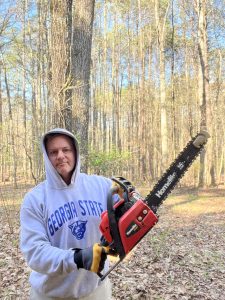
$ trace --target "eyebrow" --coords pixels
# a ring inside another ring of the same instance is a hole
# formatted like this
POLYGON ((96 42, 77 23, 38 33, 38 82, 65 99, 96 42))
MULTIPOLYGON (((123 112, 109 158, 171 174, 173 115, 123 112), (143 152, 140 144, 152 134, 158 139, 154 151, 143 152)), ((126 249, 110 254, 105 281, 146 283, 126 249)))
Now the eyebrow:
POLYGON ((55 148, 49 148, 48 151, 51 151, 61 149, 72 149, 72 147, 70 146, 63 146, 65 147, 61 147, 57 148, 59 147, 55 148))

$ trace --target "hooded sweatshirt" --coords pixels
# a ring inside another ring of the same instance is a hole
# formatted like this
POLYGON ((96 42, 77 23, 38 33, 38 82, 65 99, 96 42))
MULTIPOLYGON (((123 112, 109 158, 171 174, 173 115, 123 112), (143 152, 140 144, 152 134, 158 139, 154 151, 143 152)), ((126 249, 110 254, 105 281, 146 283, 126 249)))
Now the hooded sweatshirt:
MULTIPOLYGON (((82 269, 78 269, 74 261, 74 253, 73 248, 78 248, 83 249, 91 246, 95 243, 100 241, 101 234, 99 230, 100 218, 102 212, 107 209, 106 205, 107 194, 111 186, 111 180, 97 175, 88 175, 80 172, 80 164, 78 143, 73 134, 63 129, 57 128, 44 135, 42 139, 42 147, 44 158, 46 173, 46 180, 38 185, 26 194, 22 204, 20 217, 21 225, 20 246, 28 264, 32 270, 30 277, 30 285, 39 293, 51 297, 65 298, 70 297, 78 298, 87 295, 95 290, 100 283, 100 279, 95 273, 82 269), (45 147, 44 141, 46 136, 51 133, 58 133, 66 135, 73 139, 76 155, 76 164, 72 176, 70 185, 66 184, 50 162, 45 147)), ((103 273, 107 271, 108 267, 108 262, 106 262, 103 273)))

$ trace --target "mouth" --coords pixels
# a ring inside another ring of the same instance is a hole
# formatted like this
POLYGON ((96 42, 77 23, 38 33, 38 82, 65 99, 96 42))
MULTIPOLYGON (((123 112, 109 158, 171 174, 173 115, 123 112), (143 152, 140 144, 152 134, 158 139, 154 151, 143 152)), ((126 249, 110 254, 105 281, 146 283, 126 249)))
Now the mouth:
POLYGON ((57 164, 57 167, 61 167, 67 165, 67 162, 64 162, 57 164))

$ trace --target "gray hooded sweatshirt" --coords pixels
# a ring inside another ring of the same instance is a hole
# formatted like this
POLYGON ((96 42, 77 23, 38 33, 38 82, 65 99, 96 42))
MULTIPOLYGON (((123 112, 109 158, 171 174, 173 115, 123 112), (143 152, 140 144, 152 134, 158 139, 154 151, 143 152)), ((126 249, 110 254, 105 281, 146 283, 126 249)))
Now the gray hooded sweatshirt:
MULTIPOLYGON (((44 157, 46 172, 46 180, 41 183, 25 195, 21 208, 21 225, 20 246, 28 264, 32 270, 30 277, 30 285, 39 293, 51 297, 65 298, 70 297, 78 298, 87 295, 95 290, 100 283, 100 279, 95 273, 82 269, 78 269, 74 261, 74 253, 73 248, 86 248, 100 241, 101 234, 99 230, 100 218, 101 214, 106 208, 107 193, 111 185, 111 180, 97 175, 88 175, 80 172, 79 161, 79 150, 77 141, 71 133, 63 129, 57 128, 47 133, 42 140, 42 148, 44 157), (52 165, 47 155, 44 143, 44 138, 50 133, 59 133, 70 136, 73 140, 76 151, 77 157, 75 169, 72 176, 71 183, 67 185, 52 165)), ((108 262, 107 262, 103 273, 107 271, 108 267, 108 262)))

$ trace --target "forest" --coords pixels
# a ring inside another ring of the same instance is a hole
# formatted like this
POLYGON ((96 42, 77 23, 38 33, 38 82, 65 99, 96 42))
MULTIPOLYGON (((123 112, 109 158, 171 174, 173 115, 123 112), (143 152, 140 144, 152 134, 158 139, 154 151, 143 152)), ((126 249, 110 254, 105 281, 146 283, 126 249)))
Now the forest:
POLYGON ((123 176, 132 182, 144 194, 151 189, 186 145, 202 130, 207 131, 210 137, 203 150, 182 179, 162 211, 162 220, 153 232, 153 236, 145 240, 122 266, 112 273, 113 299, 186 300, 194 299, 207 300, 223 299, 225 287, 224 266, 225 243, 224 239, 225 159, 225 79, 225 23, 224 0, 24 0, 0 0, 0 221, 2 225, 0 232, 0 299, 10 300, 17 299, 26 300, 29 292, 28 277, 30 270, 26 265, 19 249, 19 209, 25 193, 45 178, 45 173, 40 141, 43 134, 48 130, 56 127, 65 128, 74 133, 80 143, 81 161, 81 172, 109 177, 123 176), (143 276, 143 282, 136 281, 143 276), (144 247, 149 243, 152 247, 144 247))
POLYGON ((184 185, 200 186, 224 184, 224 140, 225 136, 224 111, 224 20, 223 1, 142 0, 134 1, 77 1, 75 7, 73 1, 25 1, 1 1, 0 34, 1 63, 0 68, 0 134, 1 138, 0 165, 1 182, 12 182, 15 188, 22 182, 38 183, 44 176, 41 151, 39 145, 41 136, 46 130, 56 127, 64 127, 74 132, 80 142, 83 171, 110 176, 119 174, 136 182, 152 185, 191 138, 202 128, 207 129, 211 137, 206 150, 183 181, 184 185))

